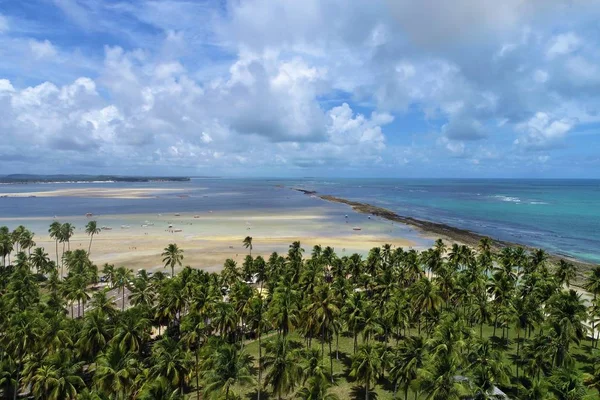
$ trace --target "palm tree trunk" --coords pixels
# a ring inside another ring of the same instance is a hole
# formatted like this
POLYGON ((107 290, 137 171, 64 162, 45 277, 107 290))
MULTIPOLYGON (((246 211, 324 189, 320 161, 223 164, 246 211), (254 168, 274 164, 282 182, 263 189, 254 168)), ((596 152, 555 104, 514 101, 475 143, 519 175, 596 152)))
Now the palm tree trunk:
POLYGON ((93 232, 90 237, 90 241, 88 249, 88 255, 91 254, 91 248, 93 237, 93 235, 94 237, 93 232))
POLYGON ((334 383, 333 378, 333 359, 332 344, 330 339, 329 343, 330 359, 330 367, 331 381, 332 385, 334 383))
POLYGON ((517 381, 519 378, 519 370, 520 352, 520 329, 517 329, 517 346, 516 353, 517 357, 516 370, 516 375, 517 381))
POLYGON ((365 400, 368 400, 369 398, 369 385, 368 380, 365 384, 365 400))
POLYGON ((17 364, 16 379, 15 388, 13 394, 13 400, 16 400, 19 390, 19 386, 20 376, 19 378, 20 371, 20 367, 21 363, 20 358, 20 353, 19 355, 17 364))
POLYGON ((122 288, 122 311, 124 311, 125 299, 124 291, 125 287, 124 285, 122 288))
POLYGON ((197 400, 200 400, 200 395, 199 376, 199 370, 198 372, 199 366, 199 339, 196 344, 195 358, 196 360, 196 369, 195 374, 196 382, 197 400))
POLYGON ((257 400, 260 400, 261 387, 262 379, 262 358, 261 337, 261 330, 259 327, 258 332, 258 345, 259 349, 258 370, 257 396, 257 400))

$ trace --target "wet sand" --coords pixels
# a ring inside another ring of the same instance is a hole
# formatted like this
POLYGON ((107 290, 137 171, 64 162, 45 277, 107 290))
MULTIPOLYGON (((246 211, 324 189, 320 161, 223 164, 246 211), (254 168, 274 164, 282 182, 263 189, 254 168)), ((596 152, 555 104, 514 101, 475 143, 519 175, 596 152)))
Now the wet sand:
MULTIPOLYGON (((94 236, 91 251, 91 259, 100 267, 106 263, 126 266, 134 270, 143 269, 155 271, 163 268, 161 253, 169 243, 175 243, 184 250, 184 264, 210 271, 219 271, 227 257, 241 264, 249 251, 241 243, 246 236, 253 236, 253 256, 260 255, 266 258, 275 251, 285 255, 290 244, 295 241, 300 241, 307 257, 315 244, 333 247, 339 256, 350 255, 355 252, 366 254, 372 247, 381 246, 386 243, 406 248, 424 248, 430 246, 430 240, 421 240, 416 236, 404 235, 404 228, 381 219, 369 219, 365 216, 354 213, 347 219, 342 216, 329 214, 329 207, 269 212, 262 210, 250 210, 193 214, 188 213, 111 215, 95 217, 99 227, 111 228, 94 236), (361 231, 354 231, 355 224, 360 224, 361 231)), ((36 233, 35 238, 37 245, 45 248, 51 259, 56 259, 55 243, 48 236, 47 230, 53 218, 8 219, 0 219, 0 225, 8 225, 12 228, 20 222, 36 233)), ((69 222, 75 225, 76 231, 71 240, 71 249, 88 249, 89 236, 85 234, 85 225, 89 219, 83 216, 62 217, 59 222, 69 222)), ((63 246, 59 244, 59 255, 63 246)))
POLYGON ((134 189, 126 188, 78 188, 74 189, 60 189, 44 191, 26 192, 2 193, 2 197, 16 197, 20 198, 27 197, 70 197, 93 198, 135 199, 142 198, 150 198, 158 195, 178 193, 183 191, 183 189, 145 188, 138 188, 134 189))

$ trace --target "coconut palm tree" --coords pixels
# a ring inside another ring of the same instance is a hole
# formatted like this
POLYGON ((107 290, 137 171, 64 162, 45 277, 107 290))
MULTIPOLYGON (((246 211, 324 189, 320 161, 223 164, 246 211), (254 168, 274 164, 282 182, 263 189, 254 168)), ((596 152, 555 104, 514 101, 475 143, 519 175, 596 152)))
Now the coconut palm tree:
POLYGON ((463 378, 461 379, 458 373, 459 367, 458 358, 446 355, 440 357, 432 357, 419 372, 418 385, 419 389, 425 394, 425 399, 430 400, 459 400, 469 394, 468 387, 468 381, 463 378))
POLYGON ((297 394, 297 398, 304 400, 339 400, 339 396, 336 394, 331 392, 330 389, 332 386, 331 382, 325 377, 317 376, 309 378, 305 386, 301 388, 297 394))
POLYGON ((382 361, 381 354, 381 349, 378 345, 365 344, 360 346, 359 347, 357 353, 352 358, 352 364, 349 376, 356 379, 358 382, 363 384, 365 388, 365 400, 369 400, 369 391, 376 378, 377 373, 381 370, 381 365, 382 361))
POLYGON ((98 391, 108 396, 114 396, 115 399, 122 400, 128 399, 137 376, 141 371, 141 366, 133 354, 126 351, 118 345, 111 345, 97 358, 93 378, 94 384, 98 391))
POLYGON ((160 255, 163 257, 163 261, 165 268, 170 266, 171 270, 171 276, 174 276, 174 269, 176 265, 182 266, 183 257, 184 259, 183 253, 184 251, 175 244, 169 244, 164 250, 164 252, 160 255))
POLYGON ((571 368, 559 368, 555 370, 550 378, 551 390, 554 394, 557 400, 582 400, 586 397, 587 393, 581 372, 571 368))
POLYGON ((246 236, 243 241, 243 244, 246 249, 249 249, 249 254, 251 257, 252 248, 253 250, 252 241, 252 237, 250 236, 246 236))
POLYGON ((115 270, 114 279, 114 286, 121 291, 122 311, 124 311, 125 307, 125 289, 130 286, 130 283, 133 279, 133 272, 129 269, 125 267, 120 267, 115 270))
POLYGON ((398 385, 401 385, 404 392, 404 399, 407 400, 410 386, 414 384, 418 376, 418 371, 423 367, 423 363, 425 359, 426 350, 424 338, 420 336, 412 336, 403 339, 393 353, 393 356, 390 363, 390 368, 389 372, 390 378, 394 385, 394 399, 397 391, 398 385))
MULTIPOLYGON (((584 288, 593 295, 593 303, 596 304, 597 299, 600 292, 600 266, 596 266, 591 270, 586 278, 584 285, 584 288)), ((589 319, 592 320, 592 346, 596 345, 594 338, 596 329, 595 325, 595 321, 594 317, 589 319)))
POLYGON ((184 388, 187 384, 191 375, 193 364, 192 357, 189 351, 185 350, 182 346, 180 342, 169 337, 165 337, 157 342, 152 346, 151 364, 150 373, 153 378, 166 378, 173 388, 178 388, 181 395, 184 395, 184 388))
POLYGON ((65 224, 62 224, 60 229, 63 242, 67 242, 67 250, 71 251, 70 250, 70 240, 74 233, 75 228, 72 224, 68 223, 63 223, 65 224))
POLYGON ((55 241, 56 253, 56 262, 57 266, 59 264, 58 247, 58 243, 61 239, 61 228, 62 224, 58 221, 54 221, 50 226, 48 231, 50 238, 54 239, 55 241))
POLYGON ((241 350, 234 344, 223 343, 218 341, 215 341, 207 347, 207 355, 202 364, 204 387, 204 392, 207 397, 212 398, 220 398, 222 395, 226 400, 230 400, 232 388, 237 385, 247 385, 255 382, 251 372, 252 357, 248 354, 241 350))
POLYGON ((266 371, 264 384, 271 387, 273 393, 280 400, 282 396, 291 392, 299 382, 302 376, 302 368, 299 362, 298 350, 301 346, 298 342, 292 341, 283 336, 278 336, 273 340, 265 342, 266 354, 262 363, 262 367, 266 371))
POLYGON ((200 354, 201 346, 206 341, 208 334, 206 319, 194 310, 183 317, 181 324, 182 340, 186 345, 188 349, 194 351, 195 361, 195 369, 194 367, 197 398, 199 400, 200 398, 200 383, 199 379, 200 375, 200 354))
POLYGON ((565 285, 568 287, 570 286, 570 282, 576 277, 576 270, 575 266, 571 263, 561 259, 554 272, 555 277, 557 280, 560 286, 565 285))
POLYGON ((101 230, 97 225, 97 221, 93 220, 90 220, 86 225, 85 232, 90 236, 90 240, 88 248, 88 254, 91 254, 91 250, 92 242, 94 235, 98 234, 102 231, 101 230))
POLYGON ((50 262, 48 255, 43 248, 37 247, 33 253, 30 257, 32 266, 36 269, 36 272, 45 274, 51 272, 47 269, 50 262))

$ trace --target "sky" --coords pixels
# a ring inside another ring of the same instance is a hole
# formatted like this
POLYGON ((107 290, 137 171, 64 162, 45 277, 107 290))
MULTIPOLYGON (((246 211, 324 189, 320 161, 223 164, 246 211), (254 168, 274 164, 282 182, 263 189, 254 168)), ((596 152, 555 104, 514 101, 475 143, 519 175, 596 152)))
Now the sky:
POLYGON ((0 0, 0 173, 62 173, 301 177, 306 176, 351 177, 600 178, 600 0, 170 0, 0 0))

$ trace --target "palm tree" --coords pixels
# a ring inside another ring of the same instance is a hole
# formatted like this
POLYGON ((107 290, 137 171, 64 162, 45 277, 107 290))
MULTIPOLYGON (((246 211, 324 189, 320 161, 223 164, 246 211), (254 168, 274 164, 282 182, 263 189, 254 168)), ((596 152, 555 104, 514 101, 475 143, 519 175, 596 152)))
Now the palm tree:
POLYGON ((58 221, 54 221, 50 226, 48 231, 51 238, 55 240, 56 254, 56 262, 57 266, 59 264, 58 249, 58 242, 60 241, 61 237, 61 228, 62 224, 58 221))
POLYGON ((282 336, 278 336, 276 339, 266 342, 266 354, 262 363, 262 367, 267 371, 265 377, 264 385, 271 386, 273 393, 277 395, 278 400, 281 400, 282 395, 290 393, 299 381, 302 375, 302 368, 298 360, 297 350, 301 345, 282 336))
POLYGON ((194 350, 195 362, 195 374, 197 397, 198 400, 200 399, 200 385, 199 381, 200 369, 200 354, 201 346, 207 338, 208 332, 206 321, 199 313, 194 310, 185 316, 183 317, 181 325, 182 339, 189 350, 194 350))
POLYGON ((187 350, 183 349, 180 342, 167 337, 153 344, 151 360, 152 364, 150 372, 154 378, 166 378, 169 383, 175 388, 179 388, 179 393, 183 396, 184 388, 188 381, 193 367, 191 355, 187 350))
POLYGON ((97 226, 97 221, 93 220, 89 221, 86 225, 85 232, 90 236, 90 240, 88 248, 88 254, 91 254, 91 248, 92 242, 94 235, 100 233, 101 229, 97 226))
POLYGON ((246 249, 250 249, 249 250, 250 257, 253 248, 252 243, 252 237, 250 236, 244 237, 243 244, 246 249))
POLYGON ((359 346, 357 353, 352 358, 352 363, 349 376, 356 379, 360 383, 364 384, 365 390, 365 400, 369 400, 369 391, 371 386, 375 381, 377 373, 381 370, 381 365, 382 361, 381 354, 381 350, 378 346, 367 344, 359 346))
POLYGON ((167 267, 171 267, 171 276, 174 276, 174 269, 176 265, 182 266, 182 261, 184 257, 183 254, 183 250, 179 248, 176 244, 169 244, 164 250, 164 251, 161 255, 163 258, 163 263, 165 264, 165 268, 167 267))
POLYGON ((420 389, 425 395, 425 399, 430 400, 459 400, 468 394, 468 385, 466 379, 460 379, 458 372, 459 367, 458 360, 451 356, 443 355, 440 357, 432 357, 423 369, 419 370, 419 376, 418 385, 420 389))
POLYGON ((61 225, 61 234, 63 242, 66 242, 68 247, 67 250, 71 251, 70 250, 70 238, 73 236, 75 228, 72 224, 68 223, 65 223, 61 225))
POLYGON ((297 301, 298 301, 298 296, 297 292, 288 286, 280 286, 275 289, 275 291, 267 313, 267 317, 278 330, 281 335, 285 336, 297 326, 299 313, 297 301))
POLYGON ((339 400, 338 395, 329 391, 332 385, 327 377, 315 376, 310 378, 309 378, 305 386, 298 391, 297 397, 303 400, 339 400))
POLYGON ((21 233, 21 234, 18 241, 21 249, 21 251, 27 250, 29 257, 31 254, 31 248, 36 246, 36 244, 33 238, 34 238, 34 233, 26 229, 21 233))
POLYGON ((392 359, 390 363, 391 367, 389 372, 391 381, 394 383, 394 399, 397 389, 398 384, 402 386, 404 393, 404 399, 407 400, 409 388, 414 383, 418 376, 418 371, 422 368, 425 357, 425 344, 424 339, 420 336, 414 336, 403 339, 393 354, 392 359))
POLYGON ((151 325, 149 319, 138 310, 140 309, 133 308, 121 313, 116 324, 114 336, 111 341, 111 345, 116 345, 123 351, 121 352, 141 353, 144 347, 150 338, 151 325))
POLYGON ((472 377, 471 382, 474 386, 476 391, 476 398, 482 399, 495 398, 494 391, 497 385, 506 385, 510 383, 510 367, 504 358, 502 352, 493 346, 491 340, 486 338, 475 342, 468 357, 469 365, 467 370, 472 377))
POLYGON ((269 327, 268 322, 266 318, 264 301, 260 293, 256 293, 250 300, 248 304, 248 313, 246 321, 250 328, 255 332, 258 339, 258 377, 257 400, 260 400, 262 377, 262 343, 261 341, 263 332, 265 332, 269 327))
POLYGON ((576 270, 575 266, 571 263, 561 259, 555 271, 555 276, 561 286, 566 284, 567 287, 569 287, 571 282, 576 276, 576 270))
POLYGON ((133 278, 133 272, 129 269, 125 267, 120 267, 116 269, 114 278, 115 280, 114 287, 118 288, 121 292, 122 296, 122 312, 125 308, 125 288, 129 286, 133 278))
MULTIPOLYGON (((596 304, 597 299, 600 292, 600 266, 596 266, 591 270, 586 279, 584 284, 584 288, 593 295, 593 303, 596 304)), ((595 343, 594 336, 596 335, 595 319, 591 318, 592 322, 592 346, 593 348, 595 343)))
POLYGON ((243 385, 255 383, 251 371, 252 357, 242 350, 239 350, 235 344, 231 344, 215 342, 207 347, 207 356, 202 365, 205 395, 211 398, 217 398, 223 395, 226 400, 230 399, 230 392, 235 385, 243 385))
POLYGON ((108 396, 115 394, 115 399, 124 400, 129 398, 128 395, 133 388, 136 377, 140 372, 140 364, 132 354, 124 350, 119 346, 111 345, 97 358, 93 377, 94 383, 100 392, 108 396))
POLYGON ((566 368, 559 368, 554 371, 550 379, 551 386, 551 390, 555 395, 557 400, 582 400, 586 397, 587 392, 583 382, 582 373, 574 369, 566 368))
POLYGON ((84 319, 84 324, 81 331, 77 345, 82 355, 91 358, 105 349, 112 338, 112 334, 114 329, 113 325, 108 322, 106 318, 106 314, 100 309, 94 309, 93 311, 88 312, 84 319))
POLYGON ((318 330, 321 335, 321 348, 322 358, 325 354, 324 349, 324 343, 328 340, 330 352, 330 372, 333 376, 333 353, 331 350, 332 334, 334 322, 340 314, 340 312, 332 293, 330 290, 328 285, 320 285, 315 291, 310 301, 313 302, 308 306, 307 315, 316 322, 318 330))
POLYGON ((31 390, 36 397, 51 400, 75 399, 79 390, 86 386, 81 376, 82 363, 74 362, 72 352, 63 349, 58 352, 49 356, 44 360, 44 364, 37 368, 28 381, 31 383, 31 390))
POLYGON ((554 396, 551 396, 549 392, 549 385, 547 381, 543 379, 530 379, 526 381, 525 385, 520 385, 519 393, 520 397, 519 398, 523 400, 549 400, 554 399, 554 396))
POLYGON ((32 265, 38 273, 50 273, 47 267, 50 261, 47 254, 43 248, 37 247, 31 256, 31 261, 32 265))

